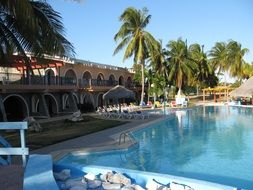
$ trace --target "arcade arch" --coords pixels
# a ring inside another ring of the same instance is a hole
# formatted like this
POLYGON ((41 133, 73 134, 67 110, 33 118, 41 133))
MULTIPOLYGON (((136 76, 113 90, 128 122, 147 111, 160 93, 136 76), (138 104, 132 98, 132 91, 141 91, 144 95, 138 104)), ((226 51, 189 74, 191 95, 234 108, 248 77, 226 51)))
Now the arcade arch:
MULTIPOLYGON (((62 109, 64 110, 70 108, 69 93, 68 95, 67 93, 63 95, 62 98, 62 109)), ((79 103, 77 94, 73 93, 74 100, 76 105, 78 105, 78 103, 79 103)))
POLYGON ((119 85, 125 86, 124 85, 124 78, 125 77, 121 76, 119 78, 119 85))
POLYGON ((13 94, 8 96, 3 100, 3 102, 7 118, 7 121, 21 121, 25 118, 29 116, 29 108, 27 103, 25 99, 21 96, 17 94, 13 94))
POLYGON ((92 75, 91 74, 89 71, 85 71, 83 74, 82 81, 84 86, 91 86, 92 75))
POLYGON ((55 78, 55 74, 53 70, 51 69, 47 69, 45 72, 45 84, 50 85, 54 85, 56 81, 55 78))
MULTIPOLYGON (((46 104, 48 111, 50 117, 54 116, 58 114, 58 104, 56 98, 50 93, 47 93, 43 94, 43 95, 45 99, 46 104)), ((40 101, 39 104, 41 103, 40 101)))
POLYGON ((99 73, 97 77, 97 84, 98 86, 102 86, 103 84, 104 79, 104 75, 101 73, 99 73))
POLYGON ((102 107, 104 105, 103 94, 104 93, 99 93, 97 97, 97 105, 98 107, 102 107))
POLYGON ((77 76, 74 70, 72 69, 70 69, 66 71, 65 76, 65 81, 66 79, 65 83, 68 84, 75 84, 76 86, 77 82, 77 76))
POLYGON ((115 77, 112 73, 109 77, 109 81, 108 82, 109 86, 113 86, 117 84, 116 83, 115 77))
POLYGON ((94 104, 94 99, 92 94, 90 93, 86 93, 88 92, 84 93, 81 97, 81 101, 80 108, 82 112, 84 112, 93 111, 95 107, 94 104))
POLYGON ((129 87, 127 88, 131 87, 132 82, 132 78, 130 77, 128 77, 126 83, 126 87, 129 87))

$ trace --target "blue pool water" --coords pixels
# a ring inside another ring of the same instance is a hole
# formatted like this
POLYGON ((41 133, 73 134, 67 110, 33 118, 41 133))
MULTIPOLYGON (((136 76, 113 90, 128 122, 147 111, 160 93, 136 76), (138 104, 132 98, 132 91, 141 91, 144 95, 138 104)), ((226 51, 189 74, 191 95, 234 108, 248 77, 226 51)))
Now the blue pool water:
POLYGON ((112 151, 79 155, 70 154, 59 161, 59 163, 78 165, 96 165, 125 168, 175 175, 205 180, 248 189, 253 189, 253 109, 240 107, 227 107, 198 107, 185 111, 175 111, 172 117, 141 130, 134 133, 135 138, 139 141, 139 147, 134 147, 126 151, 112 151))

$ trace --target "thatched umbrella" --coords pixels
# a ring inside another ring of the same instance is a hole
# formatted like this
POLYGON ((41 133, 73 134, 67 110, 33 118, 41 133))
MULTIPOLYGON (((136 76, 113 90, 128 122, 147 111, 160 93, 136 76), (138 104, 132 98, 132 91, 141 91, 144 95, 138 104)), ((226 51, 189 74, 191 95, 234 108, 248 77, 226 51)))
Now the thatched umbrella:
POLYGON ((134 92, 130 90, 129 90, 123 86, 118 85, 114 87, 107 92, 103 95, 103 99, 113 99, 128 98, 134 98, 135 96, 134 92))
MULTIPOLYGON (((134 98, 135 96, 134 92, 125 88, 126 87, 118 85, 114 87, 107 92, 103 95, 103 99, 108 100, 108 99, 112 99, 116 100, 117 104, 118 103, 118 99, 123 98, 134 98)), ((121 113, 121 107, 119 103, 119 110, 121 113)))
POLYGON ((253 96, 253 77, 252 77, 249 79, 239 87, 232 91, 231 90, 230 96, 235 97, 247 97, 252 98, 253 96))

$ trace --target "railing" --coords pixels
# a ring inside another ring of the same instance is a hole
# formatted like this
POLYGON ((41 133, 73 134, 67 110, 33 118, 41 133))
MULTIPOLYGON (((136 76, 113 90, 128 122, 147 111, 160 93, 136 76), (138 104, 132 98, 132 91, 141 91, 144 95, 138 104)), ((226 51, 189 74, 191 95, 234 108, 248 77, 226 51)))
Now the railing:
MULTIPOLYGON (((24 130, 28 128, 27 123, 28 122, 0 122, 0 129, 4 130, 8 129, 19 129, 20 131, 20 133, 21 147, 6 147, 0 148, 0 155, 8 155, 6 156, 15 155, 22 155, 23 164, 24 168, 26 164, 26 155, 30 154, 29 153, 28 148, 26 148, 25 141, 25 134, 24 130)), ((2 160, 3 162, 3 159, 2 160)))
POLYGON ((55 76, 50 76, 44 75, 46 76, 41 76, 35 75, 27 77, 21 74, 9 73, 0 73, 0 84, 7 85, 15 84, 22 85, 76 85, 77 83, 76 79, 72 78, 55 76))
POLYGON ((84 88, 86 88, 94 86, 106 86, 110 87, 118 85, 118 81, 114 80, 105 80, 89 79, 83 79, 81 80, 80 78, 79 83, 79 87, 84 88))
MULTIPOLYGON (((44 76, 35 75, 27 77, 21 74, 11 73, 1 73, 0 71, 0 84, 7 85, 15 84, 16 85, 49 85, 72 86, 76 86, 78 82, 78 84, 79 88, 87 88, 100 86, 103 87, 111 87, 115 86, 119 84, 119 81, 113 80, 108 80, 88 79, 79 79, 78 81, 74 78, 67 77, 51 76, 46 75, 44 76)), ((142 86, 138 83, 134 82, 125 82, 123 85, 128 88, 133 88, 140 87, 142 86)), ((147 85, 144 86, 147 87, 147 85)))
MULTIPOLYGON (((130 88, 135 88, 143 86, 139 83, 137 82, 125 82, 125 87, 130 88)), ((145 84, 144 87, 147 88, 148 86, 148 84, 145 84)))
POLYGON ((123 143, 126 143, 126 138, 128 138, 132 145, 136 144, 136 141, 132 133, 130 132, 122 132, 119 137, 119 145, 121 145, 122 141, 122 137, 123 139, 123 143))

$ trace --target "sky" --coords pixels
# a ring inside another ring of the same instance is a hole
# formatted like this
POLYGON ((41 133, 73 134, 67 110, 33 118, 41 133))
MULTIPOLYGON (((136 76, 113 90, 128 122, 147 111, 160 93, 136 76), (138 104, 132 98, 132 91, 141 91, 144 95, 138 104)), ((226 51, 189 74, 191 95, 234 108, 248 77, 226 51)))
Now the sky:
POLYGON ((72 0, 46 0, 54 9, 60 13, 63 19, 62 21, 65 27, 66 38, 74 45, 76 53, 76 58, 94 62, 130 68, 134 60, 131 58, 123 62, 123 56, 124 50, 113 57, 114 50, 118 44, 114 40, 114 36, 118 31, 122 23, 118 20, 120 16, 126 8, 131 7, 138 9, 147 8, 151 17, 150 22, 146 28, 156 39, 161 39, 164 46, 171 40, 176 40, 181 37, 183 40, 187 39, 188 44, 197 43, 204 46, 204 51, 208 51, 218 42, 222 41, 226 42, 231 39, 241 43, 243 48, 247 48, 251 51, 245 56, 245 60, 250 63, 253 62, 253 0, 83 0, 79 3, 72 0))

